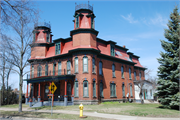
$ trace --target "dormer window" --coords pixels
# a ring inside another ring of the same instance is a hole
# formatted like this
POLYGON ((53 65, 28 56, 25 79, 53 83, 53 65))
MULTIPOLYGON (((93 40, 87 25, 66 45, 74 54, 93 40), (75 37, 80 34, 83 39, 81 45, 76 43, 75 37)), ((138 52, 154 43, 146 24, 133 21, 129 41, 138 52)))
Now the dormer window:
POLYGON ((79 16, 76 16, 76 28, 79 28, 79 16))
POLYGON ((115 53, 114 46, 111 45, 111 56, 115 56, 115 53))
POLYGON ((56 55, 59 54, 60 54, 60 43, 56 43, 55 50, 56 55))
POLYGON ((132 55, 129 55, 129 58, 132 62, 132 55))

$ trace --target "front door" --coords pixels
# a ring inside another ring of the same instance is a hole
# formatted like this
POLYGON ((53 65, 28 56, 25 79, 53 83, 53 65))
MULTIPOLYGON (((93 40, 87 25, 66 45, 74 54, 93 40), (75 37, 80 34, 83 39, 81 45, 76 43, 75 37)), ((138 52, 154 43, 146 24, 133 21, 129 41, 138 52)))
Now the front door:
POLYGON ((71 99, 71 83, 68 82, 67 85, 67 91, 68 101, 72 100, 71 99))
POLYGON ((54 101, 58 101, 58 96, 60 96, 60 81, 56 82, 54 82, 57 88, 55 92, 54 93, 54 101))

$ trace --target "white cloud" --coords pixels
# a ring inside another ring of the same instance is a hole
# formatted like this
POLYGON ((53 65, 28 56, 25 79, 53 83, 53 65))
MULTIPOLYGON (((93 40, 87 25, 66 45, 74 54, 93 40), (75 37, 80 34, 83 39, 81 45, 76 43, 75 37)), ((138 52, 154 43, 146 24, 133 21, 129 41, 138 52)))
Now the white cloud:
POLYGON ((162 15, 157 13, 154 17, 148 18, 141 18, 142 23, 146 24, 147 25, 153 25, 167 27, 168 19, 167 17, 163 17, 162 15))
POLYGON ((127 14, 127 17, 126 17, 122 15, 120 16, 122 17, 126 20, 130 22, 128 23, 137 23, 139 21, 135 20, 134 21, 134 17, 133 19, 131 12, 128 16, 127 14))
POLYGON ((131 13, 126 16, 121 15, 121 17, 128 21, 130 23, 142 23, 148 25, 154 25, 158 26, 167 27, 168 19, 169 18, 165 17, 158 13, 153 17, 142 17, 138 19, 140 20, 134 20, 134 18, 131 13))

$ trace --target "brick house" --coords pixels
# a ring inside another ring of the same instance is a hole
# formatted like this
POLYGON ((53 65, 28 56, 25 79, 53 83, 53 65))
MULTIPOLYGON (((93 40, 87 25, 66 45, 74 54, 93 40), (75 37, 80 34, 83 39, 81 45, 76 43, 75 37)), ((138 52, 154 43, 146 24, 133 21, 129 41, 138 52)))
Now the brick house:
POLYGON ((33 31, 34 35, 33 42, 31 45, 31 58, 29 59, 30 67, 31 71, 30 76, 27 80, 27 89, 30 84, 30 96, 27 95, 26 97, 32 97, 38 100, 38 101, 42 100, 47 101, 48 97, 47 95, 51 92, 47 89, 53 80, 57 87, 57 89, 54 94, 54 101, 63 101, 63 105, 70 105, 82 103, 87 104, 96 104, 100 101, 123 101, 127 100, 127 94, 132 100, 135 98, 134 85, 133 80, 145 79, 144 72, 145 68, 139 63, 139 56, 134 55, 132 52, 127 52, 128 50, 125 46, 121 46, 117 45, 115 41, 109 40, 108 41, 97 37, 99 32, 95 30, 94 20, 96 16, 94 15, 93 10, 93 6, 81 4, 76 6, 74 17, 74 30, 70 31, 70 37, 66 38, 60 38, 52 41, 51 26, 47 23, 36 23, 33 31))

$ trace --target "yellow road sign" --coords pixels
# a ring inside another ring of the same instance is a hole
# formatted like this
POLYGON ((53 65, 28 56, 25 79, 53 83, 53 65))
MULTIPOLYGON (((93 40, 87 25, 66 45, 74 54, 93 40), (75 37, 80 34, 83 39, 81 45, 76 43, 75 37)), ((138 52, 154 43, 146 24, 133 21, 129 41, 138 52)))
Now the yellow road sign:
POLYGON ((57 88, 55 84, 54 83, 53 81, 49 87, 50 92, 51 90, 51 94, 55 94, 53 93, 55 92, 57 88))

